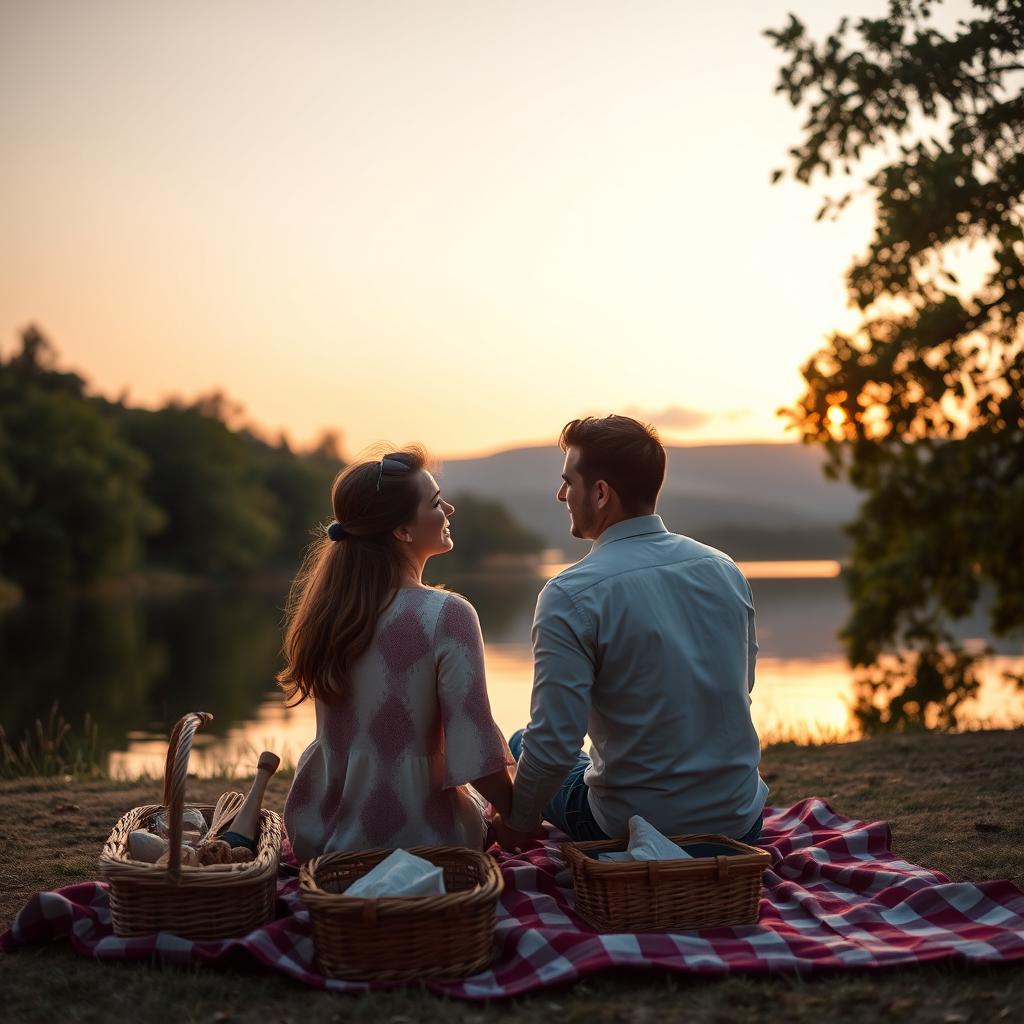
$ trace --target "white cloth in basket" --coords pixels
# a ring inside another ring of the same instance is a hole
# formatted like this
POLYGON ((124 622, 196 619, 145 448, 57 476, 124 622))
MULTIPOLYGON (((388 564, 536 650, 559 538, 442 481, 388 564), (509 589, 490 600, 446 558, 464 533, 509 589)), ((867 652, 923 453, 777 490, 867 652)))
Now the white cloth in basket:
POLYGON ((425 896, 442 895, 446 893, 442 868, 431 863, 402 849, 396 849, 372 869, 349 886, 343 895, 366 898, 386 896, 425 896))
POLYGON ((663 835, 640 815, 633 815, 629 820, 629 843, 626 851, 606 852, 598 854, 598 859, 616 861, 639 861, 692 859, 691 855, 663 835))

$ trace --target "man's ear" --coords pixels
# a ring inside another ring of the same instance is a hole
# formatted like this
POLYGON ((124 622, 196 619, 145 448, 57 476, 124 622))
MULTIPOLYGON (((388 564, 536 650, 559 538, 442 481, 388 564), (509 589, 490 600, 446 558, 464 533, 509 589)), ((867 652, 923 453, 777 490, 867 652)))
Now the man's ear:
POLYGON ((601 510, 607 507, 611 500, 614 492, 606 481, 602 480, 598 480, 595 485, 596 491, 596 505, 597 509, 601 510))

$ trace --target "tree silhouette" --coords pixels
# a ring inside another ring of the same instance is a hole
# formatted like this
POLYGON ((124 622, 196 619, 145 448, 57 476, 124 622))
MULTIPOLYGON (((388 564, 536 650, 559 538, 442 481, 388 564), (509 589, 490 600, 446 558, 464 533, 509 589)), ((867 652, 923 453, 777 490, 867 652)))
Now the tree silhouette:
POLYGON ((36 328, 29 328, 21 335, 22 347, 7 363, 0 363, 0 572, 32 591, 54 590, 72 583, 87 583, 132 567, 139 560, 145 536, 161 526, 160 511, 144 497, 142 483, 148 468, 145 458, 120 437, 115 424, 96 402, 83 397, 84 381, 76 375, 55 370, 55 350, 36 328))
POLYGON ((818 217, 836 217, 859 195, 874 203, 875 235, 846 273, 850 298, 863 316, 854 334, 835 333, 802 369, 807 388, 795 408, 784 410, 805 441, 828 447, 830 474, 847 478, 866 495, 860 514, 850 529, 854 547, 847 582, 853 609, 843 634, 860 686, 856 711, 866 728, 955 725, 960 702, 977 692, 980 649, 966 650, 954 641, 950 625, 986 598, 994 635, 1013 634, 1024 626, 1024 108, 1021 95, 1024 46, 1024 5, 1018 0, 975 0, 973 17, 944 32, 936 28, 931 0, 892 0, 884 17, 851 23, 846 18, 819 44, 793 15, 786 27, 766 33, 786 56, 776 89, 807 114, 802 141, 790 150, 790 168, 774 172, 806 184, 834 176, 844 179, 844 189, 824 200, 818 217))
MULTIPOLYGON (((176 398, 154 411, 88 394, 83 377, 58 369, 57 349, 37 327, 22 331, 20 348, 0 365, 0 574, 31 591, 53 591, 119 574, 139 566, 224 578, 296 567, 309 540, 330 516, 331 481, 343 466, 341 433, 326 429, 309 451, 293 452, 283 434, 276 443, 263 439, 255 428, 241 425, 244 409, 219 388, 191 402, 176 398)), ((486 554, 530 551, 541 543, 500 506, 466 499, 460 521, 466 528, 461 552, 450 564, 457 568, 474 564, 486 554)))
POLYGON ((166 526, 148 545, 149 556, 158 563, 203 574, 222 575, 257 569, 266 564, 280 539, 281 526, 275 517, 273 500, 262 485, 245 439, 199 404, 191 406, 170 405, 155 411, 139 409, 124 410, 120 417, 121 431, 130 444, 145 454, 153 469, 146 480, 146 495, 167 514, 166 526))

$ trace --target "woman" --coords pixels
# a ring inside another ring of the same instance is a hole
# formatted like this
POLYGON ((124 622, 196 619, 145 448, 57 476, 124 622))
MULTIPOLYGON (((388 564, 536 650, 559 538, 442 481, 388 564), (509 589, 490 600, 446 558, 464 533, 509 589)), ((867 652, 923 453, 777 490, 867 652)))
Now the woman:
POLYGON ((336 477, 331 495, 335 520, 311 546, 289 597, 284 652, 287 666, 277 676, 290 701, 315 700, 317 736, 301 756, 283 814, 293 849, 301 861, 330 851, 434 845, 483 846, 486 828, 480 802, 464 788, 468 782, 502 814, 511 803, 510 752, 491 715, 485 682, 482 636, 474 608, 460 596, 423 585, 422 572, 429 557, 452 550, 449 522, 455 508, 443 499, 421 448, 413 447, 373 461, 350 465, 336 477))

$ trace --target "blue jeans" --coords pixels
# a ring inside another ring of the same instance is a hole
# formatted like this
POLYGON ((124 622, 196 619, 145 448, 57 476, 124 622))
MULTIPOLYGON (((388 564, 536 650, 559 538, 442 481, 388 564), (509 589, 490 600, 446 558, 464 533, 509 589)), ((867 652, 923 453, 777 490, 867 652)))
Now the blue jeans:
MULTIPOLYGON (((609 838, 600 827, 593 815, 589 802, 589 789, 584 780, 584 773, 591 764, 590 758, 582 749, 577 756, 577 760, 559 789, 544 810, 543 817, 575 841, 605 840, 609 838)), ((517 761, 521 754, 524 729, 519 729, 509 738, 508 743, 510 750, 517 761)), ((763 821, 763 814, 757 820, 752 828, 738 841, 749 844, 756 844, 761 832, 763 821)))

